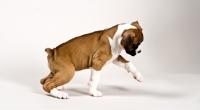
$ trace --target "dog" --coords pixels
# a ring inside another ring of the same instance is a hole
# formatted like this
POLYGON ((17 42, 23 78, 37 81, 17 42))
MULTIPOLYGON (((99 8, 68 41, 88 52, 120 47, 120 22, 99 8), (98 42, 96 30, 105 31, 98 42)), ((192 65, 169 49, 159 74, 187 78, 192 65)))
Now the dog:
POLYGON ((100 78, 101 69, 107 64, 112 63, 121 67, 122 67, 133 74, 133 76, 137 81, 142 82, 143 78, 142 76, 130 61, 128 61, 120 54, 122 50, 125 50, 128 55, 134 56, 141 52, 140 44, 141 44, 143 40, 143 36, 142 29, 138 22, 139 21, 135 21, 130 24, 126 23, 116 25, 110 28, 82 35, 74 38, 52 49, 48 48, 45 49, 48 55, 47 57, 49 69, 50 69, 50 74, 44 78, 39 81, 43 85, 43 89, 47 92, 51 94, 51 95, 60 99, 65 99, 69 98, 68 94, 64 92, 60 91, 60 90, 64 89, 63 85, 69 82, 73 77, 76 71, 87 69, 91 69, 91 74, 89 82, 89 95, 96 97, 100 97, 104 94, 97 90, 97 86, 100 78))

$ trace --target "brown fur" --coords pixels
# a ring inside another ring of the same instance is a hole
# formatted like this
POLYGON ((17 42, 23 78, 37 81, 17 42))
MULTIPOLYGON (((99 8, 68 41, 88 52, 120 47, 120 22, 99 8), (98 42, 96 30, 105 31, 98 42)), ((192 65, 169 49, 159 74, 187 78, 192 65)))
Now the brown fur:
MULTIPOLYGON (((112 56, 111 52, 111 48, 107 37, 113 38, 117 30, 117 25, 105 30, 103 30, 97 31, 77 37, 74 38, 60 45, 53 49, 47 48, 44 50, 47 52, 48 56, 47 55, 48 63, 51 72, 48 76, 40 80, 40 82, 43 86, 44 90, 49 93, 53 88, 60 86, 67 83, 73 78, 75 71, 86 69, 90 67, 98 71, 101 70, 104 65, 112 56)), ((136 30, 132 29, 124 32, 122 36, 124 40, 128 38, 127 36, 136 32, 138 32, 136 30)), ((120 61, 124 63, 128 62, 121 55, 118 57, 118 61, 120 61)), ((136 38, 136 40, 134 40, 134 44, 135 43, 142 41, 136 38)), ((131 35, 131 38, 134 38, 134 35, 131 35)), ((122 43, 121 41, 122 45, 123 47, 123 41, 122 43)))
POLYGON ((116 25, 108 29, 107 34, 112 40, 118 28, 118 25, 116 25))
POLYGON ((109 42, 107 38, 107 34, 105 33, 110 33, 111 38, 112 36, 112 29, 110 30, 103 31, 98 31, 80 36, 70 40, 69 41, 62 44, 53 49, 48 48, 44 50, 46 51, 48 55, 47 60, 48 58, 49 69, 50 67, 51 72, 48 76, 44 78, 40 81, 43 86, 43 88, 46 92, 50 92, 52 90, 51 89, 69 82, 73 77, 74 76, 74 72, 77 71, 91 67, 98 71, 99 70, 103 67, 106 62, 112 57, 109 42))
POLYGON ((139 22, 137 21, 133 22, 130 24, 136 27, 136 28, 142 31, 143 30, 139 24, 139 22))
POLYGON ((117 59, 117 61, 119 61, 123 63, 127 63, 130 62, 125 59, 120 55, 119 55, 117 59))

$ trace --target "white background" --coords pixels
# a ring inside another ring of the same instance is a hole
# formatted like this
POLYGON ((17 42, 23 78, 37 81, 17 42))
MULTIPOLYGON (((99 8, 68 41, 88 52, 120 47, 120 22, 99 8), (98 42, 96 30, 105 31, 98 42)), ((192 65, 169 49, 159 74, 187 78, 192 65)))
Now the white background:
POLYGON ((0 92, 0 109, 12 108, 25 109, 63 109, 67 108, 76 109, 85 107, 85 109, 101 109, 105 108, 114 109, 150 109, 155 110, 156 108, 160 110, 176 108, 181 109, 190 109, 194 110, 200 108, 200 46, 200 29, 200 0, 164 0, 95 0, 40 0, 0 0, 0 92), (46 55, 44 49, 48 47, 52 48, 74 37, 94 31, 104 29, 120 23, 129 23, 138 20, 143 29, 144 37, 144 41, 142 44, 142 53, 135 57, 129 56, 123 53, 137 68, 142 74, 145 82, 141 83, 136 82, 129 73, 127 75, 125 70, 111 64, 103 69, 99 89, 104 93, 104 97, 100 98, 95 98, 88 96, 87 83, 90 71, 86 70, 78 72, 70 83, 66 85, 66 90, 72 98, 68 100, 60 100, 47 96, 39 82, 40 79, 48 75, 49 71, 47 66, 46 55))

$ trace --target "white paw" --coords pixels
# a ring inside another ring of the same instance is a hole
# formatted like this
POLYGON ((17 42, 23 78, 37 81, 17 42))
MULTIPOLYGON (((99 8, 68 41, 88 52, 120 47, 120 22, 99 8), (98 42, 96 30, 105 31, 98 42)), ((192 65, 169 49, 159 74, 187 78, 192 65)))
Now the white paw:
POLYGON ((133 75, 133 76, 137 81, 142 82, 143 80, 143 76, 138 72, 134 74, 133 75))
POLYGON ((57 98, 62 99, 68 99, 69 97, 67 93, 60 91, 59 91, 55 88, 51 90, 50 93, 52 95, 57 98))
POLYGON ((104 95, 99 91, 98 91, 95 89, 90 89, 90 90, 89 94, 94 97, 102 97, 104 95))
POLYGON ((64 86, 62 85, 55 88, 60 91, 63 90, 64 90, 64 86))

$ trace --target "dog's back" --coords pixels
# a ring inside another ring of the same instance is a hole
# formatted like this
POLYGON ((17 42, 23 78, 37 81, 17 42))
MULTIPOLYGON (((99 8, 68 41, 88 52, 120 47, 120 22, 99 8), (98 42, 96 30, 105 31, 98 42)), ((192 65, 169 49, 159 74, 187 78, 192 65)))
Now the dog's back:
POLYGON ((47 55, 49 66, 52 72, 56 69, 53 63, 56 63, 56 65, 60 64, 60 66, 65 65, 65 63, 69 62, 73 64, 75 66, 75 70, 77 71, 79 70, 86 69, 92 66, 92 62, 95 56, 94 56, 96 52, 100 46, 102 42, 109 42, 102 38, 102 36, 104 31, 102 30, 103 31, 98 31, 87 34, 77 37, 74 38, 66 42, 61 44, 55 48, 54 49, 46 48, 45 51, 47 52, 48 56, 47 55))

